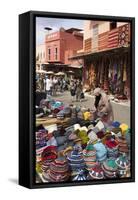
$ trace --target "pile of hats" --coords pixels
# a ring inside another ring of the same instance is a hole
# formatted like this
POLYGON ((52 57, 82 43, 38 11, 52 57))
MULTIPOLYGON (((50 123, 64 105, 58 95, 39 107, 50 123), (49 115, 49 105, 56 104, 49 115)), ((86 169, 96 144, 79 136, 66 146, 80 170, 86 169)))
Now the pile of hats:
POLYGON ((94 179, 104 179, 104 174, 103 170, 100 165, 101 164, 97 164, 96 166, 91 169, 91 171, 89 171, 88 179, 91 179, 89 180, 94 179))
POLYGON ((85 168, 85 164, 82 152, 80 151, 78 151, 80 150, 76 148, 68 154, 67 157, 71 171, 74 172, 76 172, 80 169, 84 169, 85 168))
POLYGON ((103 162, 102 167, 102 168, 104 172, 105 177, 110 178, 116 178, 117 174, 118 167, 116 163, 114 158, 111 158, 107 159, 107 160, 103 162))
POLYGON ((108 157, 112 157, 117 158, 118 154, 118 142, 115 138, 111 137, 107 139, 105 143, 107 151, 107 155, 108 157))
POLYGON ((59 157, 53 161, 50 165, 49 171, 48 169, 47 172, 43 172, 42 175, 44 179, 50 182, 58 182, 67 181, 69 177, 70 173, 69 175, 69 168, 68 163, 66 158, 62 156, 63 157, 59 157))
POLYGON ((125 137, 123 136, 119 137, 118 137, 117 141, 118 139, 118 149, 120 154, 127 153, 129 152, 129 150, 127 142, 125 137))
POLYGON ((40 131, 36 132, 36 160, 37 162, 41 161, 41 155, 43 151, 44 147, 45 149, 46 143, 46 130, 42 129, 44 130, 38 130, 40 131))
POLYGON ((56 146, 47 146, 43 151, 41 155, 41 159, 42 163, 41 165, 42 171, 44 171, 45 172, 49 167, 52 161, 54 161, 57 157, 57 155, 56 146))
POLYGON ((120 177, 121 177, 125 176, 130 169, 130 162, 127 157, 125 153, 124 154, 120 156, 116 159, 116 163, 118 167, 118 173, 120 177))
POLYGON ((100 162, 104 162, 102 161, 106 160, 107 156, 107 150, 104 144, 99 140, 97 143, 93 144, 94 147, 96 151, 96 160, 100 162))
POLYGON ((88 171, 92 169, 90 168, 93 168, 96 164, 96 151, 93 145, 94 144, 88 144, 84 150, 83 151, 83 155, 86 166, 86 167, 88 171))

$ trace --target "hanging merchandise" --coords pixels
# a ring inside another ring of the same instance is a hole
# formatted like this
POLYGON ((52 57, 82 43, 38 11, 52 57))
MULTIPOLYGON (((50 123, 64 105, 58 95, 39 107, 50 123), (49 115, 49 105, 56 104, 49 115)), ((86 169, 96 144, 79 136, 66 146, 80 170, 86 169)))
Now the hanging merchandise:
POLYGON ((111 70, 111 66, 109 65, 108 78, 111 79, 111 75, 112 71, 111 70))
POLYGON ((124 64, 123 77, 123 81, 124 83, 127 79, 126 64, 125 62, 124 64))
POLYGON ((119 41, 119 46, 122 47, 123 46, 124 47, 128 46, 129 36, 129 26, 127 23, 126 25, 120 26, 119 29, 119 37, 118 35, 119 41))

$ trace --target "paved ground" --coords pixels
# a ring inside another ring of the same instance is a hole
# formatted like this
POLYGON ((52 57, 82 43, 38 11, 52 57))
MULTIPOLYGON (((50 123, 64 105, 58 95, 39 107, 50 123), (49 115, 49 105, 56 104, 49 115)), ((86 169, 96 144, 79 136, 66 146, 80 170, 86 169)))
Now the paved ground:
MULTIPOLYGON (((128 105, 120 105, 122 104, 112 102, 111 104, 112 104, 114 115, 114 119, 123 123, 125 123, 129 125, 130 127, 130 106, 128 105)), ((81 102, 72 102, 70 94, 71 93, 67 91, 61 94, 59 94, 55 97, 53 97, 54 99, 63 101, 65 103, 70 104, 72 103, 76 105, 85 106, 87 108, 92 108, 93 106, 94 101, 94 97, 90 96, 91 95, 86 95, 84 100, 81 102)))

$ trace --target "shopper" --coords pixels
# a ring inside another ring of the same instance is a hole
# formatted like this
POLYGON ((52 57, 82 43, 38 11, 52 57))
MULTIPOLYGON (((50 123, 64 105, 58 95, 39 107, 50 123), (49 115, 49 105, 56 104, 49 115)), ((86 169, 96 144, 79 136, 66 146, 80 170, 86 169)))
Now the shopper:
POLYGON ((82 89, 82 85, 80 80, 78 80, 76 84, 76 101, 81 101, 81 97, 82 89))
POLYGON ((49 75, 46 80, 46 92, 47 98, 49 94, 51 97, 51 87, 52 85, 51 84, 52 82, 50 78, 49 79, 49 75))
POLYGON ((73 98, 75 98, 76 90, 76 85, 74 81, 72 79, 70 87, 70 92, 72 99, 72 101, 76 100, 73 98))
POLYGON ((53 76, 51 76, 50 79, 50 95, 53 96, 53 76))
POLYGON ((94 107, 95 114, 95 118, 101 118, 102 121, 108 123, 112 122, 114 119, 112 107, 109 99, 108 98, 107 94, 102 90, 100 89, 102 88, 96 88, 94 91, 95 98, 94 107))
POLYGON ((53 96, 56 96, 57 92, 58 84, 58 80, 56 76, 53 78, 53 96))

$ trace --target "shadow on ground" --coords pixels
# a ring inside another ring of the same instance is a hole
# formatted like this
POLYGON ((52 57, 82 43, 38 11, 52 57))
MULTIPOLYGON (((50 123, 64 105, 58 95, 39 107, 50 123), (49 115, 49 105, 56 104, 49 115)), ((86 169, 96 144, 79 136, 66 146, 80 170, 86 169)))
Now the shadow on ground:
POLYGON ((8 181, 11 181, 9 182, 13 183, 17 185, 18 184, 18 180, 15 178, 9 178, 8 181))

